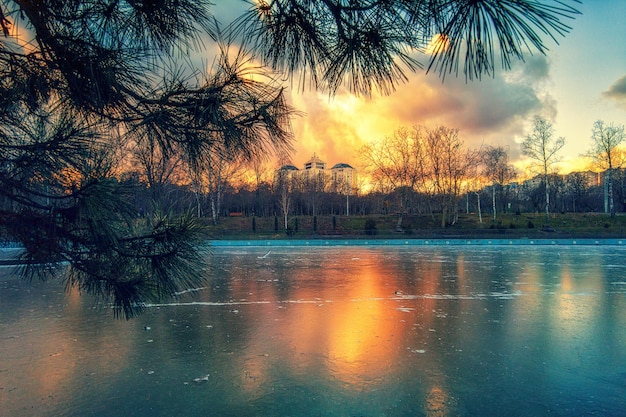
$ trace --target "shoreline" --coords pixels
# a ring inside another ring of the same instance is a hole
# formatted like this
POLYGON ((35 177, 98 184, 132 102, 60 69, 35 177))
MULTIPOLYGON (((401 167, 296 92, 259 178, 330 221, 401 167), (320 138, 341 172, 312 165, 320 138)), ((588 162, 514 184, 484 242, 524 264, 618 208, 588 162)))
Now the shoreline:
MULTIPOLYGON (((464 246, 469 247, 476 246, 480 247, 517 246, 584 246, 621 247, 626 246, 626 238, 552 238, 540 238, 518 237, 505 239, 501 238, 447 238, 443 237, 431 238, 407 238, 403 239, 393 238, 388 239, 382 238, 361 238, 353 239, 340 238, 336 237, 330 238, 318 237, 305 239, 208 239, 200 246, 206 249, 213 248, 247 248, 298 247, 296 248, 313 247, 426 247, 464 246)), ((18 259, 22 248, 15 245, 9 246, 0 246, 0 267, 15 266, 23 266, 29 263, 18 259)))
POLYGON ((344 239, 336 238, 330 239, 315 238, 311 239, 243 239, 221 240, 209 240, 209 247, 229 247, 293 247, 368 246, 496 246, 626 246, 626 239, 612 238, 562 238, 548 239, 542 238, 482 239, 439 238, 425 239, 421 238, 405 239, 344 239))

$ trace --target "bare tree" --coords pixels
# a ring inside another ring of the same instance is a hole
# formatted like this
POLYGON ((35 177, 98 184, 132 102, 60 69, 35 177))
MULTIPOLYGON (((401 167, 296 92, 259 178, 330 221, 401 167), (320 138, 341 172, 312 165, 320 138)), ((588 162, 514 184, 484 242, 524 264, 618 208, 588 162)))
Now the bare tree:
POLYGON ((327 191, 331 185, 331 177, 322 171, 315 170, 311 170, 311 172, 307 171, 301 179, 301 183, 302 189, 307 198, 310 208, 310 212, 313 217, 318 215, 320 204, 320 198, 322 197, 323 193, 327 191))
POLYGON ((549 179, 550 169, 555 163, 559 162, 559 158, 558 153, 565 144, 565 139, 562 137, 555 138, 552 124, 538 115, 534 120, 532 133, 527 135, 521 146, 523 154, 532 159, 543 177, 545 188, 545 205, 546 221, 550 222, 550 183, 549 179))
POLYGON ((183 169, 183 162, 180 154, 174 154, 170 155, 164 154, 162 149, 151 142, 147 141, 143 141, 133 144, 131 151, 133 160, 141 169, 141 179, 145 181, 150 191, 151 198, 154 200, 162 199, 163 185, 171 182, 175 175, 183 169))
POLYGON ((291 208, 291 199, 288 186, 281 186, 281 197, 280 202, 283 215, 284 225, 284 230, 287 231, 288 229, 288 218, 291 208))
POLYGON ((253 178, 254 188, 256 190, 257 196, 260 187, 263 182, 267 183, 271 182, 271 177, 273 170, 269 162, 264 160, 259 157, 255 157, 249 162, 248 166, 251 170, 253 174, 253 178))
POLYGON ((592 143, 588 155, 593 161, 596 167, 606 172, 605 180, 607 187, 608 210, 611 217, 615 217, 615 211, 613 185, 613 172, 615 168, 620 168, 624 162, 619 147, 624 141, 624 125, 618 126, 611 124, 607 125, 601 120, 594 122, 591 139, 592 143))
POLYGON ((242 162, 235 157, 223 154, 221 151, 217 150, 205 159, 205 163, 203 168, 204 178, 206 182, 206 189, 209 195, 209 200, 211 212, 211 218, 214 225, 218 224, 222 207, 223 197, 224 191, 228 183, 234 179, 244 168, 242 162))
POLYGON ((505 148, 500 146, 496 147, 488 146, 482 152, 482 160, 484 167, 484 174, 492 182, 492 199, 493 221, 496 222, 497 205, 496 204, 496 192, 498 189, 501 193, 503 187, 515 177, 515 170, 508 162, 508 154, 505 148))
POLYGON ((488 181, 481 171, 479 164, 471 166, 468 174, 468 179, 466 185, 467 199, 466 206, 466 210, 469 214, 469 198, 470 194, 475 194, 477 202, 477 212, 480 224, 483 224, 482 211, 481 198, 481 194, 488 183, 488 181))
POLYGON ((458 218, 458 200, 464 183, 469 177, 473 167, 478 161, 478 152, 466 149, 459 135, 459 130, 442 126, 432 129, 426 129, 426 139, 427 159, 426 170, 428 181, 433 185, 436 198, 438 198, 442 212, 441 219, 441 226, 454 225, 458 218))
POLYGON ((291 210, 292 199, 291 196, 296 178, 294 178, 292 170, 283 168, 278 170, 276 174, 277 176, 275 183, 276 191, 279 195, 279 202, 283 217, 283 222, 284 230, 288 231, 288 217, 291 210))
POLYGON ((572 211, 575 213, 580 210, 581 202, 588 194, 589 190, 588 179, 584 173, 578 172, 574 172, 567 175, 566 185, 569 196, 572 202, 572 211))
POLYGON ((400 212, 407 209, 408 198, 407 191, 414 191, 419 189, 423 183, 424 177, 423 169, 425 156, 423 134, 423 127, 415 126, 411 130, 404 128, 397 129, 392 135, 386 137, 381 141, 363 146, 359 152, 362 163, 369 172, 377 190, 385 193, 389 193, 399 190, 400 201, 398 203, 400 212))

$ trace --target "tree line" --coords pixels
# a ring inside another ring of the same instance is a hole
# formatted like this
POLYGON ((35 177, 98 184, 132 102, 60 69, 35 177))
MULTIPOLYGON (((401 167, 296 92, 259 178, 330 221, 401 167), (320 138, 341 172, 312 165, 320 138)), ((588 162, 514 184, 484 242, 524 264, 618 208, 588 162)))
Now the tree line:
POLYGON ((519 174, 509 160, 508 149, 501 146, 483 146, 478 149, 469 149, 464 144, 457 129, 419 126, 398 129, 384 139, 362 147, 359 151, 363 171, 360 186, 368 188, 367 192, 342 178, 337 179, 318 171, 311 175, 292 175, 292 171, 275 169, 268 164, 250 164, 222 161, 211 174, 206 171, 203 192, 200 178, 187 177, 182 185, 180 171, 160 169, 150 174, 150 164, 140 164, 144 172, 136 171, 125 179, 133 182, 137 191, 135 202, 138 212, 150 207, 155 200, 179 212, 191 211, 216 223, 224 216, 276 216, 281 218, 281 229, 289 229, 290 218, 301 216, 398 214, 398 229, 404 214, 427 214, 437 219, 441 227, 454 226, 460 213, 475 213, 480 221, 496 223, 498 213, 544 212, 549 217, 550 212, 607 212, 613 214, 626 211, 626 172, 623 168, 626 154, 623 147, 624 127, 597 121, 592 128, 587 156, 592 170, 561 175, 553 169, 566 139, 556 136, 552 124, 543 118, 534 118, 532 130, 521 143, 521 149, 531 162, 531 180, 519 181, 519 174), (166 170, 172 175, 161 175, 166 170), (209 176, 219 180, 209 181, 209 176))

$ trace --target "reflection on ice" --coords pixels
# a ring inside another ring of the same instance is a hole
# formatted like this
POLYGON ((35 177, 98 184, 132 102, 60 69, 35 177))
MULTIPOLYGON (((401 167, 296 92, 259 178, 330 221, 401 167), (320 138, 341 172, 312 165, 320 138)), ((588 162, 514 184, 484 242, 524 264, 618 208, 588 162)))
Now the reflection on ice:
MULTIPOLYGON (((377 301, 395 301, 424 299, 441 300, 483 300, 488 298, 501 299, 511 299, 522 295, 522 291, 516 291, 513 293, 502 293, 494 292, 487 294, 461 295, 455 294, 430 294, 416 295, 408 294, 400 296, 395 295, 386 298, 380 297, 354 299, 346 300, 355 303, 363 303, 377 301)), ((270 304, 270 303, 297 304, 320 304, 321 299, 317 298, 310 300, 301 299, 293 300, 283 300, 249 301, 243 300, 223 302, 195 301, 163 303, 146 303, 145 308, 184 306, 213 306, 236 305, 270 304)), ((194 289, 195 290, 180 291, 179 295, 198 292, 200 290, 194 289)), ((323 303, 332 303, 337 300, 325 299, 323 303)))
POLYGON ((258 301, 252 302, 242 301, 220 302, 194 301, 190 301, 188 302, 159 303, 149 303, 145 305, 146 308, 165 307, 188 306, 227 306, 240 305, 263 304, 269 304, 269 301, 258 301))
POLYGON ((618 415, 622 410, 626 368, 626 268, 619 268, 626 248, 430 247, 300 248, 215 248, 210 255, 211 271, 207 286, 180 292, 174 300, 149 305, 145 315, 131 322, 113 321, 83 297, 40 285, 31 286, 7 277, 0 281, 0 377, 0 402, 6 415, 23 415, 27 403, 29 415, 178 415, 182 409, 190 416, 291 415, 347 416, 568 415, 618 415))
POLYGON ((190 293, 196 293, 198 292, 206 289, 206 287, 201 287, 197 288, 192 288, 184 290, 177 292, 173 295, 178 296, 179 296, 190 293))

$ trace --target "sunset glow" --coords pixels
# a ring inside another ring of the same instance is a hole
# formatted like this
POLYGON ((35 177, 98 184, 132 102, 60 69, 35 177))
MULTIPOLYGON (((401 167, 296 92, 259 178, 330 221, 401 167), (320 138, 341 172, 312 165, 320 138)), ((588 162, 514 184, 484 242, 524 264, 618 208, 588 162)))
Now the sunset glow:
MULTIPOLYGON (((566 144, 561 153, 562 162, 557 166, 561 173, 588 169, 588 163, 581 155, 588 151, 593 123, 599 119, 618 124, 626 124, 626 96, 618 86, 626 67, 626 55, 614 53, 625 48, 626 30, 621 18, 626 12, 626 3, 614 0, 603 3, 601 8, 586 3, 581 5, 582 15, 572 22, 572 32, 557 45, 551 45, 547 56, 528 55, 525 62, 515 63, 510 72, 498 69, 493 77, 486 76, 480 81, 466 81, 463 76, 448 75, 443 82, 435 73, 409 74, 410 81, 388 96, 357 97, 341 90, 333 98, 324 93, 312 91, 301 93, 295 89, 291 93, 291 103, 305 114, 294 120, 295 146, 292 162, 299 168, 314 152, 329 164, 344 162, 362 169, 357 150, 364 144, 382 140, 399 128, 423 125, 432 127, 442 125, 460 130, 460 136, 468 148, 479 148, 484 145, 503 146, 508 150, 510 160, 523 174, 526 160, 521 154, 520 144, 530 131, 533 117, 539 114, 553 123, 556 135, 565 137, 566 144), (611 33, 611 45, 597 37, 611 33)), ((442 37, 434 37, 425 52, 430 53, 442 46, 442 37)), ((424 55, 419 61, 427 65, 428 58, 424 55)))
MULTIPOLYGON (((285 304, 277 308, 268 308, 254 336, 257 340, 249 344, 255 346, 265 339, 279 320, 288 332, 274 335, 273 342, 276 346, 267 348, 268 352, 282 351, 292 361, 291 365, 305 372, 317 372, 320 366, 325 367, 339 382, 359 388, 374 383, 385 376, 398 356, 406 353, 404 348, 398 350, 398 346, 403 346, 402 338, 408 328, 414 325, 408 318, 414 313, 413 301, 389 300, 394 297, 394 281, 386 279, 385 259, 373 251, 371 256, 346 261, 352 264, 351 275, 340 287, 344 291, 338 299, 337 288, 324 285, 324 277, 307 277, 305 270, 301 279, 320 282, 320 291, 310 291, 318 286, 291 289, 290 297, 295 305, 285 304), (328 357, 327 361, 320 363, 320 357, 328 357)), ((252 283, 243 276, 233 288, 233 298, 256 302, 262 300, 270 306, 275 304, 277 295, 262 291, 267 286, 252 283)), ((260 355, 258 350, 249 352, 250 359, 245 365, 247 374, 242 376, 242 386, 252 391, 266 379, 264 362, 268 356, 260 355)), ((423 300, 426 304, 424 322, 429 323, 433 321, 434 310, 431 305, 435 300, 423 300)))
POLYGON ((397 344, 396 338, 402 333, 397 327, 401 326, 400 311, 394 316, 387 315, 388 309, 380 302, 380 298, 388 296, 389 291, 381 280, 381 274, 374 271, 363 270, 361 274, 360 286, 350 289, 349 297, 354 300, 337 311, 336 319, 331 326, 329 333, 328 353, 333 362, 334 374, 344 382, 349 382, 358 384, 363 381, 353 381, 355 375, 362 376, 373 379, 380 378, 391 365, 395 356, 393 347, 397 344))

